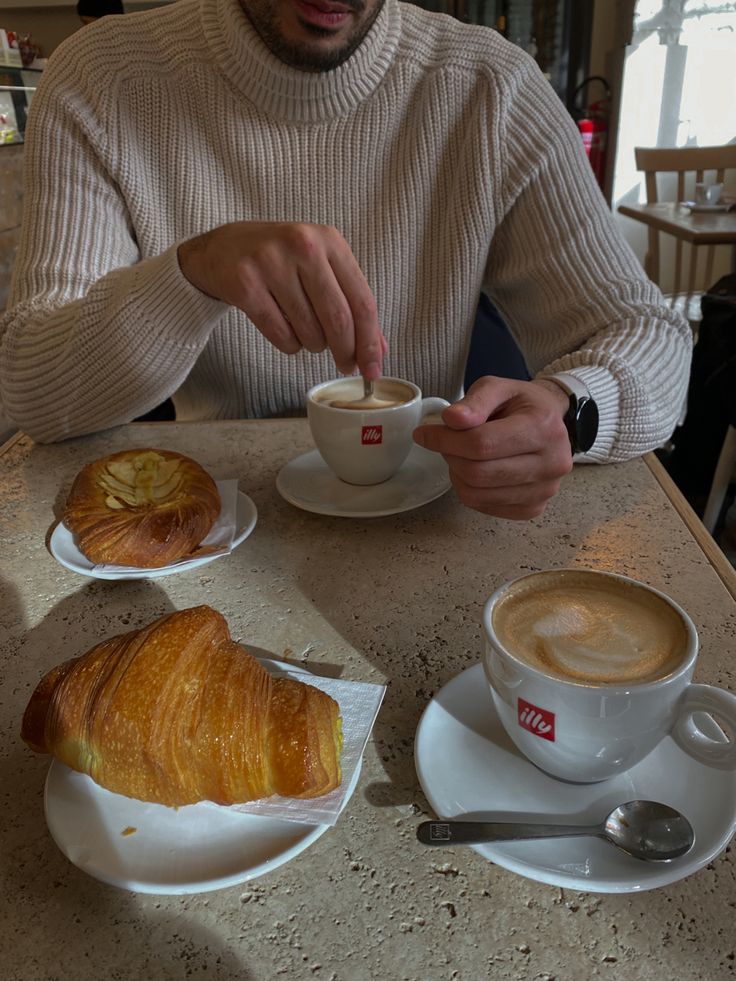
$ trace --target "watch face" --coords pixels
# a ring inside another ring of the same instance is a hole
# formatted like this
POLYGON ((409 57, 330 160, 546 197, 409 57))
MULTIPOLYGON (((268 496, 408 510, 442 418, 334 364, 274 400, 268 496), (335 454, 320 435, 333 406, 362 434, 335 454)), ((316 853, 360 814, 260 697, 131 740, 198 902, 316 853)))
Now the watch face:
POLYGON ((599 418, 597 404, 590 398, 578 400, 575 425, 575 452, 587 452, 593 446, 598 432, 599 418))

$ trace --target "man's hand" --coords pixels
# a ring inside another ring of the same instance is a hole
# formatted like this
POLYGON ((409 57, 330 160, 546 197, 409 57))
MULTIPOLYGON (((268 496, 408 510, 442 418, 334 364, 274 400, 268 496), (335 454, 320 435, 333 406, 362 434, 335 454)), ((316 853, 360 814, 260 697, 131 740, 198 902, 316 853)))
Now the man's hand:
POLYGON ((569 438, 563 420, 569 399, 561 388, 548 380, 527 382, 487 376, 477 380, 462 399, 445 409, 442 415, 444 426, 426 425, 415 430, 414 439, 419 445, 442 454, 449 466, 452 483, 462 503, 484 513, 508 519, 527 519, 541 515, 548 501, 559 491, 561 478, 572 469, 572 460, 569 438))
POLYGON ((291 354, 305 348, 312 353, 330 349, 341 374, 352 374, 356 368, 370 381, 381 376, 386 343, 378 323, 376 302, 358 264, 344 238, 332 227, 292 223, 234 222, 218 227, 179 246, 178 259, 183 274, 198 290, 243 310, 263 335, 282 352, 291 354))

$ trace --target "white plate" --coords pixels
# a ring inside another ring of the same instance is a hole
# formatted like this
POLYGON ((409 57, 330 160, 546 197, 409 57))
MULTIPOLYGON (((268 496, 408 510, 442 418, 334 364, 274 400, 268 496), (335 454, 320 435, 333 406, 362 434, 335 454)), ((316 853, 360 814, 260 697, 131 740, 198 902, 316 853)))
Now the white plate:
POLYGON ((694 213, 720 213, 727 212, 731 206, 727 203, 713 204, 701 204, 691 201, 687 201, 682 203, 694 213))
MULTIPOLYGON (((48 771, 45 789, 45 816, 50 833, 63 854, 81 870, 102 881, 134 892, 171 895, 212 891, 246 882, 278 867, 299 855, 331 827, 326 824, 313 825, 241 813, 206 802, 175 808, 135 800, 102 789, 89 777, 74 771, 54 760, 48 771), (135 833, 123 833, 134 827, 135 833)), ((358 763, 348 787, 345 802, 349 800, 357 784, 362 766, 358 763)), ((269 668, 278 667, 278 662, 263 661, 269 668)), ((289 664, 290 673, 298 670, 289 664)))
MULTIPOLYGON (((74 572, 98 579, 134 579, 157 578, 192 569, 211 562, 229 553, 216 553, 183 560, 158 568, 140 570, 123 574, 115 571, 113 566, 109 570, 97 568, 79 549, 73 534, 63 523, 58 522, 51 536, 49 546, 52 555, 61 565, 74 572)), ((242 543, 252 532, 257 522, 257 509, 252 499, 242 492, 238 490, 236 520, 237 529, 232 545, 233 549, 242 543)))
POLYGON ((279 492, 286 501, 304 510, 325 515, 357 518, 382 517, 418 508, 442 496, 451 486, 447 465, 440 455, 414 445, 402 467, 392 478, 379 484, 368 486, 351 485, 336 477, 316 449, 298 457, 282 468, 277 477, 276 485, 279 492))
POLYGON ((560 887, 592 892, 619 893, 643 891, 678 881, 709 864, 725 847, 736 830, 736 775, 701 765, 683 752, 668 736, 648 757, 625 774, 599 784, 572 784, 549 777, 523 757, 506 734, 497 716, 481 664, 455 677, 430 701, 419 723, 415 744, 415 763, 422 788, 437 817, 449 819, 464 814, 488 819, 595 824, 619 803, 639 798, 657 800, 679 809, 695 829, 695 845, 687 855, 667 863, 648 863, 629 857, 601 839, 579 838, 510 842, 472 846, 483 857, 522 876, 560 887))

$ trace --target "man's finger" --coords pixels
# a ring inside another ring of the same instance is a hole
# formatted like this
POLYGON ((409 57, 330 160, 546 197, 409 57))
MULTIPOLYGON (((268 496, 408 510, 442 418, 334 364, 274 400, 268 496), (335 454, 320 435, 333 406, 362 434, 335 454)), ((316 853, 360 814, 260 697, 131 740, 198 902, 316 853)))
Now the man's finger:
MULTIPOLYGON (((542 436, 538 428, 534 426, 528 417, 521 421, 517 414, 462 430, 452 429, 445 425, 427 425, 418 427, 413 434, 414 441, 426 449, 446 455, 477 461, 489 461, 538 452, 543 442, 542 436)), ((443 415, 443 421, 450 410, 445 409, 443 415)))
POLYGON ((462 504, 480 512, 500 517, 522 520, 537 516, 543 512, 549 500, 559 492, 560 480, 556 479, 494 489, 480 488, 468 485, 451 470, 451 481, 458 498, 462 504))
POLYGON ((322 352, 327 345, 324 333, 310 301, 295 270, 290 276, 287 271, 277 284, 272 285, 272 295, 302 346, 312 353, 322 352))
POLYGON ((451 472, 468 487, 492 490, 533 484, 547 477, 546 461, 537 453, 528 453, 496 460, 472 460, 444 453, 444 458, 451 472))
POLYGON ((443 412, 443 419, 448 427, 458 430, 469 429, 480 425, 488 419, 513 397, 523 393, 526 382, 493 376, 484 376, 473 383, 463 397, 443 412))
POLYGON ((357 262, 349 248, 345 247, 336 251, 331 260, 334 273, 350 307, 354 328, 354 353, 355 361, 362 375, 370 381, 380 377, 387 346, 379 324, 376 300, 357 262))
POLYGON ((300 271, 301 281, 318 320, 327 345, 332 353, 339 372, 346 374, 352 373, 356 367, 355 330, 351 308, 329 262, 325 261, 300 271))
POLYGON ((250 293, 247 307, 244 311, 267 340, 283 353, 288 354, 295 354, 302 348, 302 344, 274 297, 264 288, 250 293))

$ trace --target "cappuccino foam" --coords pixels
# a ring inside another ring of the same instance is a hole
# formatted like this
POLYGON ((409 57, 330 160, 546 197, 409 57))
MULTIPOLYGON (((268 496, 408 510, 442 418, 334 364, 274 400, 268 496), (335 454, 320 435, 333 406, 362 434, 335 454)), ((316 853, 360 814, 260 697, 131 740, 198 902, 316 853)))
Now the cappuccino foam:
POLYGON ((321 390, 314 398, 314 402, 325 403, 335 408, 366 411, 390 408, 405 404, 414 398, 414 391, 407 386, 389 379, 380 379, 375 382, 373 396, 365 398, 362 378, 353 378, 337 382, 321 390))
POLYGON ((625 682, 648 682, 663 678, 680 666, 688 653, 688 635, 685 623, 677 611, 661 597, 636 584, 593 573, 566 571, 532 574, 511 587, 495 606, 492 621, 497 637, 506 649, 520 660, 551 676, 586 684, 613 684, 625 682))

